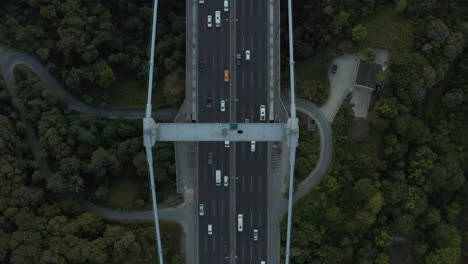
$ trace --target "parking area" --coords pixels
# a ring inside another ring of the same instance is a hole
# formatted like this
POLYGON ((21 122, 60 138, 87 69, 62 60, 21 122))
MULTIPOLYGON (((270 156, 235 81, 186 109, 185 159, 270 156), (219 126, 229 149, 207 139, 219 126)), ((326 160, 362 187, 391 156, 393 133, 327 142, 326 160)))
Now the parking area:
MULTIPOLYGON (((320 107, 327 119, 332 123, 335 116, 342 104, 348 94, 352 94, 351 102, 353 105, 353 112, 356 117, 367 118, 368 111, 373 91, 372 89, 360 87, 354 85, 355 77, 357 73, 359 65, 359 62, 361 58, 359 54, 353 54, 349 55, 343 55, 333 60, 328 71, 328 76, 330 83, 330 90, 329 97, 326 103, 320 107), (335 74, 332 71, 333 65, 337 66, 335 74)), ((375 63, 380 64, 384 71, 388 66, 391 52, 387 49, 377 48, 373 50, 376 52, 376 58, 375 63)))

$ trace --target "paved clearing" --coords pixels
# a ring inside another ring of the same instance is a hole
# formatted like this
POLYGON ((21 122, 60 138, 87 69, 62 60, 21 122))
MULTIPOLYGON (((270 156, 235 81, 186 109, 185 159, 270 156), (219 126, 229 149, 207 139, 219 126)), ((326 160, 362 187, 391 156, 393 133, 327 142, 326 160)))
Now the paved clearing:
POLYGON ((328 73, 328 77, 330 81, 330 90, 329 97, 326 103, 320 107, 323 113, 328 120, 332 122, 347 94, 352 91, 353 87, 353 83, 358 60, 354 55, 344 55, 335 59, 330 66, 328 73), (331 73, 331 66, 335 63, 338 67, 337 72, 334 74, 331 73))
MULTIPOLYGON (((361 118, 367 118, 368 110, 372 95, 372 90, 354 86, 354 81, 360 57, 359 54, 353 54, 349 55, 344 55, 337 58, 333 61, 328 72, 328 77, 330 81, 330 91, 328 101, 320 108, 329 121, 332 122, 341 105, 346 97, 351 91, 352 95, 351 102, 353 105, 353 111, 355 116, 361 118), (331 66, 335 63, 338 67, 337 73, 333 74, 331 72, 331 66)), ((376 56, 376 63, 381 64, 384 71, 388 66, 391 50, 379 48, 375 48, 376 56)))

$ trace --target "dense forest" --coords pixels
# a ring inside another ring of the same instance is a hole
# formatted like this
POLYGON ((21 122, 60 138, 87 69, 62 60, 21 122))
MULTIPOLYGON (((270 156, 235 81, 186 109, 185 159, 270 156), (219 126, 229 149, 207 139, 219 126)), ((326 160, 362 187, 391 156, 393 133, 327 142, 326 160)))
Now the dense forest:
MULTIPOLYGON (((130 176, 138 185, 137 196, 132 208, 149 208, 151 203, 148 178, 148 168, 145 151, 142 145, 142 120, 109 119, 94 117, 67 109, 62 99, 55 96, 49 87, 43 83, 34 75, 27 70, 15 71, 17 89, 15 96, 25 103, 29 120, 37 129, 42 157, 46 159, 54 174, 47 181, 47 188, 58 193, 73 192, 100 203, 108 200, 109 190, 118 178, 123 175, 130 176)), ((170 143, 158 143, 155 149, 154 162, 158 180, 158 201, 163 201, 168 198, 174 201, 175 185, 175 172, 174 145, 170 143)))
MULTIPOLYGON (((11 103, 12 101, 5 88, 0 82, 0 146, 2 153, 0 160, 0 263, 30 264, 94 263, 156 263, 156 247, 154 241, 154 228, 153 224, 119 224, 107 221, 93 213, 85 212, 74 202, 65 198, 61 192, 68 189, 81 190, 85 172, 81 176, 78 168, 84 167, 81 160, 76 162, 76 157, 64 155, 63 159, 68 161, 60 165, 57 178, 51 181, 39 169, 28 143, 24 137, 24 124, 11 103), (60 169, 69 170, 66 177, 60 169)), ((185 263, 180 255, 180 226, 170 223, 162 223, 162 230, 166 258, 177 264, 185 263)), ((51 129, 46 120, 62 119, 65 127, 57 128, 57 139, 61 146, 47 153, 55 158, 55 151, 70 152, 73 145, 64 143, 60 131, 67 130, 66 119, 58 108, 50 108, 38 119, 42 126, 51 129)), ((46 103, 35 101, 37 108, 46 103)), ((72 137, 64 139, 68 141, 73 141, 72 137)), ((99 122, 95 121, 95 125, 99 127, 99 122)), ((95 133, 89 133, 93 138, 95 133)))
MULTIPOLYGON (((110 1, 78 0, 59 1, 55 0, 41 0, 23 1, 7 0, 1 2, 0 17, 0 43, 35 55, 44 62, 57 79, 67 86, 68 90, 89 103, 104 106, 114 103, 108 98, 114 98, 118 93, 122 96, 144 98, 146 94, 144 87, 136 87, 135 91, 143 95, 135 95, 130 92, 118 91, 127 87, 120 87, 119 82, 127 82, 129 78, 142 86, 147 82, 149 45, 152 14, 152 2, 140 0, 127 1, 123 0, 110 1)), ((162 1, 159 5, 159 10, 162 15, 158 16, 157 43, 155 60, 159 62, 155 70, 155 85, 157 92, 167 98, 161 105, 176 106, 181 103, 183 86, 177 85, 178 89, 163 89, 165 82, 181 84, 185 77, 185 1, 162 1)), ((139 107, 144 107, 144 101, 139 100, 139 107)))
MULTIPOLYGON (((146 157, 143 146, 141 120, 106 119, 87 115, 67 109, 65 101, 57 96, 29 70, 20 67, 15 70, 17 90, 11 95, 0 80, 0 150, 0 182, 0 263, 153 263, 157 260, 153 224, 118 224, 105 220, 93 213, 85 212, 66 196, 71 192, 101 205, 123 210, 150 208, 150 197, 146 157), (39 169, 25 136, 26 132, 14 102, 22 104, 26 107, 27 117, 38 137, 40 149, 38 155, 49 164, 53 175, 48 175, 39 169)), ((0 1, 0 44, 28 53, 39 59, 67 90, 84 102, 102 107, 145 107, 148 66, 148 50, 153 3, 146 1, 35 0, 31 1, 0 1)), ((155 94, 159 96, 155 102, 156 107, 177 106, 181 103, 184 83, 185 47, 185 2, 167 1, 161 3, 158 24, 158 44, 156 48, 156 60, 161 61, 155 71, 155 94)), ((175 194, 175 177, 174 144, 161 142, 155 148, 154 162, 158 180, 158 199, 163 206, 180 202, 181 197, 175 194)), ((181 254, 181 228, 176 224, 163 222, 161 227, 166 260, 170 263, 185 263, 181 254)))
MULTIPOLYGON (((298 65, 318 53, 325 54, 325 65, 332 58, 341 54, 359 52, 371 47, 384 47, 393 50, 389 69, 377 79, 385 87, 381 96, 376 96, 369 115, 367 136, 356 138, 353 132, 364 123, 360 120, 354 120, 350 103, 345 103, 333 122, 334 137, 334 159, 327 175, 294 209, 291 253, 292 263, 410 263, 449 264, 466 263, 468 259, 468 182, 466 173, 468 169, 468 140, 466 134, 468 130, 468 54, 466 50, 468 39, 468 6, 466 1, 439 1, 433 0, 396 1, 325 1, 295 0, 295 43, 298 65), (384 18, 389 28, 376 28, 370 21, 377 23, 384 18)), ((310 85, 305 91, 298 90, 299 96, 308 97, 312 94, 326 94, 327 84, 318 88, 310 85)), ((307 157, 299 147, 298 159, 317 158, 313 151, 307 157)), ((323 98, 319 96, 316 101, 312 95, 312 101, 323 103, 323 98)), ((328 63, 320 74, 326 74, 328 63)), ((299 177, 303 174, 296 168, 299 177)), ((285 232, 285 221, 281 229, 285 232)), ((281 47, 287 49, 287 43, 281 47)))

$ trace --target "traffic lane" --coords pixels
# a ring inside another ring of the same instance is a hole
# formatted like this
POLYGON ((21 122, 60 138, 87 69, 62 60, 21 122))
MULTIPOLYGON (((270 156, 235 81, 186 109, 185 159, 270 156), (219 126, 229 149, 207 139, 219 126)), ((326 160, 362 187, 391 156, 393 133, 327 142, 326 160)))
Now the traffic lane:
POLYGON ((203 245, 203 251, 200 259, 206 263, 221 263, 226 260, 226 252, 224 248, 226 244, 228 247, 229 235, 229 220, 229 203, 227 203, 228 196, 226 196, 227 188, 221 182, 220 186, 216 186, 215 173, 216 170, 221 170, 223 176, 229 169, 223 161, 228 159, 229 152, 225 151, 224 145, 218 142, 207 142, 201 147, 200 164, 202 168, 200 173, 201 183, 199 197, 199 202, 204 202, 205 208, 205 214, 199 218, 200 227, 199 228, 200 245, 203 245), (208 153, 213 152, 213 165, 208 165, 208 153), (212 224, 212 235, 208 235, 208 224, 212 224))
POLYGON ((240 180, 238 184, 241 188, 238 187, 239 193, 237 197, 237 213, 243 213, 244 217, 243 232, 237 232, 237 241, 238 255, 240 259, 240 263, 259 263, 260 260, 264 260, 264 244, 261 240, 266 239, 263 228, 266 224, 261 222, 267 216, 262 213, 258 213, 258 209, 262 206, 258 190, 260 181, 258 177, 260 173, 266 174, 266 171, 261 168, 266 166, 266 162, 261 163, 261 147, 254 152, 250 152, 250 142, 244 142, 240 143, 244 146, 244 151, 239 153, 238 157, 239 163, 238 167, 244 168, 239 174, 240 180), (253 238, 253 229, 259 229, 259 240, 254 242, 253 238))

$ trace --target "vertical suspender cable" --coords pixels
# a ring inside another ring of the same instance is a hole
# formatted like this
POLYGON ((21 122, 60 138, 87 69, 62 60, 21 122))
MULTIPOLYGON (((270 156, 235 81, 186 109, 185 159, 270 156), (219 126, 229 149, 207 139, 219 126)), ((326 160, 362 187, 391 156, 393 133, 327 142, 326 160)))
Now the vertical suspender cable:
MULTIPOLYGON (((153 165, 152 145, 146 141, 145 147, 146 151, 149 169, 151 186, 152 197, 152 201, 154 217, 156 234, 157 246, 158 250, 159 264, 163 264, 163 255, 161 243, 161 237, 160 232, 158 212, 157 203, 156 190, 153 165)), ((151 42, 151 51, 149 65, 148 92, 147 98, 146 113, 146 118, 152 118, 152 103, 151 105, 152 97, 153 78, 154 64, 154 56, 155 50, 156 32, 157 16, 158 0, 154 0, 153 15, 152 25, 151 42)))
MULTIPOLYGON (((296 140, 292 140, 292 136, 290 134, 290 163, 289 161, 290 167, 289 192, 288 208, 287 227, 286 255, 285 253, 285 264, 289 264, 290 253, 291 233, 292 210, 293 190, 294 175, 295 153, 297 142, 296 140)), ((288 16, 289 38, 289 45, 290 67, 290 84, 291 102, 290 109, 291 115, 291 119, 296 119, 295 90, 294 67, 294 57, 293 34, 292 9, 292 0, 288 0, 288 16)))

